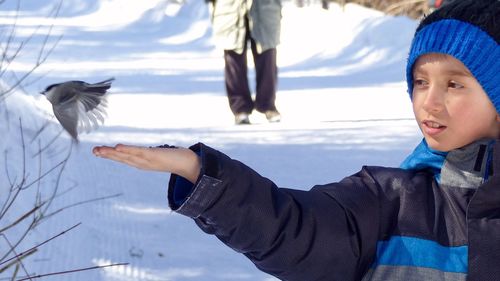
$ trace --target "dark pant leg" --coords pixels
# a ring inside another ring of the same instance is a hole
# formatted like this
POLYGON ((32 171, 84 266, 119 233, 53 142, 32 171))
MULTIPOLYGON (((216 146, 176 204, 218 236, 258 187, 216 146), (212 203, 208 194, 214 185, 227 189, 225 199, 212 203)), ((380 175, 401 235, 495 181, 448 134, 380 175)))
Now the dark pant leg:
POLYGON ((247 73, 247 66, 246 49, 245 47, 243 53, 239 54, 231 50, 224 50, 225 68, 225 82, 226 90, 230 107, 233 114, 242 113, 251 113, 254 106, 249 88, 247 73))
POLYGON ((277 81, 278 70, 276 63, 276 57, 277 53, 275 48, 269 49, 259 54, 256 49, 255 41, 251 39, 252 54, 254 59, 256 78, 256 88, 255 109, 260 112, 264 112, 270 110, 276 110, 275 101, 276 97, 277 81))

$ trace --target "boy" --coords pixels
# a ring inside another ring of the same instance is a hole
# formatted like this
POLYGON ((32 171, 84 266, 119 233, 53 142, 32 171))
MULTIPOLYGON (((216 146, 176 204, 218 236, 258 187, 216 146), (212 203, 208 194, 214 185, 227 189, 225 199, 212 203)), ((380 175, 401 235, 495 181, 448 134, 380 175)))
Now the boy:
POLYGON ((188 149, 171 147, 145 148, 120 145, 113 147, 96 147, 93 151, 96 155, 143 169, 172 172, 168 195, 170 207, 177 212, 193 218, 202 230, 215 236, 235 250, 244 254, 260 269, 283 280, 305 281, 310 280, 500 280, 500 143, 496 142, 500 134, 500 91, 498 86, 500 69, 499 26, 500 2, 495 0, 461 0, 442 7, 425 18, 418 27, 410 50, 407 68, 407 81, 416 119, 425 139, 404 162, 401 168, 363 167, 361 171, 339 182, 315 187, 308 191, 280 188, 245 165, 203 144, 197 144, 188 149))

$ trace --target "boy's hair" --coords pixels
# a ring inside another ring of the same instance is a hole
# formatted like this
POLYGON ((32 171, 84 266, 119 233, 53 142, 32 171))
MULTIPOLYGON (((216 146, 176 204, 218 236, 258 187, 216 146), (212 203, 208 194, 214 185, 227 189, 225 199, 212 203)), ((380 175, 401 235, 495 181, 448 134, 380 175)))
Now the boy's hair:
POLYGON ((459 60, 466 66, 480 84, 494 105, 498 113, 500 113, 500 50, 499 46, 500 32, 500 0, 456 0, 436 10, 422 20, 416 30, 410 49, 406 71, 408 90, 411 97, 413 86, 413 66, 418 57, 428 53, 440 53, 450 55, 459 60))

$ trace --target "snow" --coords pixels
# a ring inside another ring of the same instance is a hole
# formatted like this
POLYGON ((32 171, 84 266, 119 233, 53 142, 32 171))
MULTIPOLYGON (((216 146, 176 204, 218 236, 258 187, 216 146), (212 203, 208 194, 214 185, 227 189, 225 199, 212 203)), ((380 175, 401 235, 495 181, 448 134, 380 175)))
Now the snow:
MULTIPOLYGON (((46 280, 145 280, 276 280, 256 269, 246 258, 199 230, 191 220, 169 211, 166 199, 167 174, 141 171, 92 156, 91 150, 94 145, 123 143, 146 145, 172 144, 186 146, 202 141, 247 164, 281 186, 307 190, 314 185, 337 181, 359 170, 362 165, 397 166, 419 141, 421 136, 414 121, 404 79, 404 71, 407 51, 417 22, 408 18, 388 16, 376 11, 351 4, 341 7, 333 3, 328 11, 315 5, 297 9, 291 2, 284 2, 281 44, 278 49, 279 79, 277 105, 283 117, 281 123, 269 124, 261 113, 251 114, 252 126, 235 126, 224 91, 222 51, 214 47, 207 7, 202 0, 188 0, 182 5, 173 0, 126 1, 122 0, 63 1, 57 18, 51 17, 59 1, 22 0, 18 18, 14 17, 17 1, 7 0, 0 11, 0 29, 16 22, 16 39, 29 41, 3 77, 2 87, 13 82, 12 71, 20 75, 32 68, 44 39, 42 35, 51 30, 50 45, 60 41, 47 59, 28 79, 30 84, 8 96, 0 107, 0 114, 4 121, 0 125, 2 151, 0 177, 1 194, 25 174, 29 183, 54 166, 58 168, 44 176, 37 187, 46 197, 58 186, 58 193, 48 211, 52 212, 74 204, 42 222, 16 249, 21 252, 77 224, 81 225, 39 248, 38 252, 24 260, 24 265, 31 275, 123 262, 128 265, 50 277, 46 280), (50 104, 39 92, 52 83, 73 79, 97 82, 112 76, 116 78, 109 96, 108 119, 98 130, 81 136, 80 143, 71 147, 69 138, 52 116, 50 104), (69 155, 68 161, 58 166, 69 155)), ((26 189, 16 202, 14 213, 4 218, 0 227, 33 207, 36 188, 26 189)), ((5 232, 0 239, 1 255, 9 247, 5 239, 14 240, 15 232, 5 232)), ((9 276, 10 272, 0 273, 0 280, 9 276)))

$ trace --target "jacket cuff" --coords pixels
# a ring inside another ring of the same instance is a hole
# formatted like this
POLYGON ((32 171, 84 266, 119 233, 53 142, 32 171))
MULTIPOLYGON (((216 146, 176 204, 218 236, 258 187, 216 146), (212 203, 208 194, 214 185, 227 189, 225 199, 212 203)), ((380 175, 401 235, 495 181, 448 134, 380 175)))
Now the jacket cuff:
POLYGON ((200 143, 198 143, 188 148, 199 155, 201 164, 200 174, 195 184, 191 186, 187 180, 173 173, 169 181, 168 194, 169 205, 172 210, 178 213, 194 218, 198 217, 219 197, 223 190, 222 180, 217 179, 219 168, 218 156, 219 152, 200 143))

